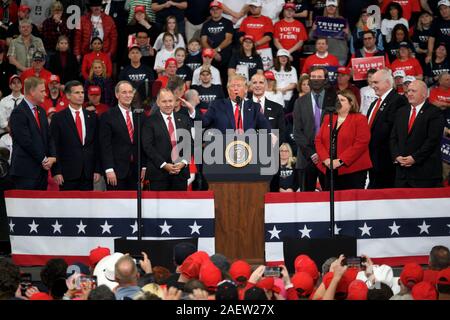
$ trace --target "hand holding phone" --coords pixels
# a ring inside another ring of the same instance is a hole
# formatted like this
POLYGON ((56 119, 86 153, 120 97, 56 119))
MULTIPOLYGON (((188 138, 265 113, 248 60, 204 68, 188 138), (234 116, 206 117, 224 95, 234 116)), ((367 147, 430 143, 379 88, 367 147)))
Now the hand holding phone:
POLYGON ((281 268, 279 267, 270 267, 266 266, 264 272, 264 277, 280 277, 281 275, 281 268))

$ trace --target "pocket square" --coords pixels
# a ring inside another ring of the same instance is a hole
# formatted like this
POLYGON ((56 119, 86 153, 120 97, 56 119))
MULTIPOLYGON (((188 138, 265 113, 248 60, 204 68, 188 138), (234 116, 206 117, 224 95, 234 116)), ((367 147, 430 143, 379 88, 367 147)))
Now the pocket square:
POLYGON ((270 120, 276 119, 273 117, 269 117, 269 121, 270 120))

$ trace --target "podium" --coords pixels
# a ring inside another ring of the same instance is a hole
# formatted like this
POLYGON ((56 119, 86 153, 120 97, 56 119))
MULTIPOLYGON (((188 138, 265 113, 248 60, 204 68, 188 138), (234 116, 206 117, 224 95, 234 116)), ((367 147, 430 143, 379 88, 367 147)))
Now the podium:
MULTIPOLYGON (((209 190, 214 191, 215 209, 215 244, 216 252, 223 254, 231 260, 244 259, 252 264, 264 264, 264 196, 269 190, 269 185, 272 175, 262 175, 259 149, 261 141, 256 142, 256 146, 251 143, 240 143, 245 140, 236 140, 233 145, 223 144, 223 163, 203 164, 203 173, 209 185, 209 190), (252 161, 242 166, 250 154, 252 161)), ((268 148, 270 155, 275 154, 270 146, 270 136, 268 136, 268 148)), ((276 162, 277 171, 279 165, 277 157, 276 162)))

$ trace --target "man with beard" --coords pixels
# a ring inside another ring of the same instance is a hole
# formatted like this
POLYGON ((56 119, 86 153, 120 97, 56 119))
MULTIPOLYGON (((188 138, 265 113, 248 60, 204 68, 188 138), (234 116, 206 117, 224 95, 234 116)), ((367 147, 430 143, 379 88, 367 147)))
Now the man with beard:
POLYGON ((62 90, 60 82, 60 79, 58 75, 50 75, 48 85, 49 95, 45 99, 42 107, 46 110, 47 114, 51 111, 59 112, 67 107, 69 103, 62 90))
POLYGON ((294 108, 294 137, 298 150, 296 167, 299 171, 299 180, 302 191, 315 191, 317 179, 319 176, 319 181, 323 182, 323 176, 317 168, 316 164, 319 160, 318 156, 315 149, 314 139, 320 128, 325 112, 334 112, 337 96, 333 88, 326 88, 328 77, 328 72, 324 67, 316 66, 311 69, 310 76, 310 81, 311 93, 298 98, 295 103, 294 108))

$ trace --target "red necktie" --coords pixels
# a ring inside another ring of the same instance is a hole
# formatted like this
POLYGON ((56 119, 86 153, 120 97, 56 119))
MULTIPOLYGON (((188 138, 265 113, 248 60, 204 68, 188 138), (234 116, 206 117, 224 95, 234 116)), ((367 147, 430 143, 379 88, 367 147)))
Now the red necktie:
POLYGON ((41 128, 41 126, 39 116, 38 110, 36 106, 32 109, 34 109, 34 114, 37 124, 39 128, 40 130, 41 128))
POLYGON ((126 122, 129 135, 131 143, 133 143, 133 137, 134 133, 133 126, 131 122, 131 119, 129 114, 130 112, 128 109, 126 112, 126 122))
POLYGON ((412 106, 412 113, 409 120, 408 127, 408 132, 409 134, 411 130, 415 120, 416 116, 416 107, 412 106))
POLYGON ((375 118, 380 107, 381 102, 381 98, 378 98, 377 102, 372 112, 372 113, 369 123, 369 128, 371 129, 375 118))
POLYGON ((76 117, 75 122, 78 134, 78 135, 80 139, 81 144, 83 144, 83 136, 82 125, 80 115, 80 111, 75 111, 76 117))
POLYGON ((168 129, 172 147, 171 156, 172 161, 175 161, 178 157, 176 145, 177 143, 175 133, 175 129, 173 124, 171 120, 172 119, 171 116, 169 116, 167 117, 168 123, 168 129))
POLYGON ((237 103, 235 106, 234 118, 235 116, 235 126, 237 131, 241 133, 243 131, 242 124, 242 116, 241 118, 239 107, 237 103))

